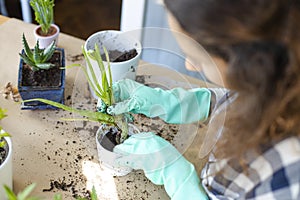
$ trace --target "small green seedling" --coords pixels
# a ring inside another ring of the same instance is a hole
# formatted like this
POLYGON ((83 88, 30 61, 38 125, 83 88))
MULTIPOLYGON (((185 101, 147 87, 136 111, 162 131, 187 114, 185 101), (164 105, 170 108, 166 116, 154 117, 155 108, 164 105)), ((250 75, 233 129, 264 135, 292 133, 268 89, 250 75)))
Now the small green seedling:
POLYGON ((55 3, 54 5, 54 0, 31 0, 30 3, 31 6, 34 11, 35 19, 41 27, 43 34, 46 35, 48 34, 52 23, 53 23, 54 15, 54 10, 53 10, 55 3))
POLYGON ((53 55, 55 51, 56 47, 54 40, 49 46, 44 49, 40 49, 39 46, 39 41, 37 41, 35 46, 33 50, 31 50, 26 39, 25 35, 23 33, 22 39, 24 50, 24 54, 19 53, 20 57, 22 58, 24 62, 30 66, 33 71, 37 71, 41 69, 45 69, 46 70, 52 68, 50 67, 54 67, 54 64, 48 62, 49 60, 53 55))
MULTIPOLYGON (((4 147, 6 144, 6 142, 2 139, 5 137, 10 137, 10 134, 2 130, 4 129, 0 126, 0 147, 4 147)), ((6 114, 6 110, 5 110, 0 107, 0 120, 1 120, 7 116, 6 114)))
MULTIPOLYGON (((90 193, 91 200, 98 200, 98 199, 95 187, 93 185, 92 191, 90 193)), ((78 198, 75 199, 77 200, 87 200, 87 198, 78 197, 78 198)))

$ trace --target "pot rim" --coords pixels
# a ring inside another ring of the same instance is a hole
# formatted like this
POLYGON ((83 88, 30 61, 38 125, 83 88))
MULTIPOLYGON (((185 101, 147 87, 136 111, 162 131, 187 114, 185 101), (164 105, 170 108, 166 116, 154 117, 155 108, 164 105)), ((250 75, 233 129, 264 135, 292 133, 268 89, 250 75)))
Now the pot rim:
POLYGON ((50 25, 58 30, 57 31, 55 34, 47 36, 43 36, 37 33, 37 30, 42 26, 40 25, 36 26, 34 29, 34 35, 38 38, 42 39, 43 38, 55 38, 58 34, 59 36, 60 30, 59 26, 53 23, 53 24, 50 25))
MULTIPOLYGON (((111 62, 111 61, 109 62, 115 64, 113 65, 118 65, 119 63, 123 65, 125 63, 132 62, 132 60, 139 59, 141 57, 142 51, 142 46, 141 42, 137 39, 128 35, 125 36, 136 43, 134 44, 136 45, 132 47, 137 50, 137 55, 134 57, 128 60, 120 62, 111 62)), ((120 35, 124 33, 126 33, 125 32, 118 30, 102 30, 104 31, 99 31, 94 33, 87 38, 84 44, 84 48, 86 52, 87 51, 89 50, 87 46, 88 46, 88 43, 91 39, 96 37, 101 34, 110 32, 116 35, 120 35)), ((106 63, 106 61, 102 61, 105 63, 106 63)))

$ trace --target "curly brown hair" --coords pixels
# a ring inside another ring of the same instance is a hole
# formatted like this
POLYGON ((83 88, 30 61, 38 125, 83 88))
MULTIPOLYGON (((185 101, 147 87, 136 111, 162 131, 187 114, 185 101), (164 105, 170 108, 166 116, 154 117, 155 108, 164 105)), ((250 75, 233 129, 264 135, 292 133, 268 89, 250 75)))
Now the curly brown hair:
POLYGON ((300 44, 300 0, 230 0, 226 1, 220 0, 165 0, 165 5, 186 32, 203 46, 209 53, 224 58, 228 63, 228 68, 226 76, 230 89, 238 92, 238 99, 228 107, 224 132, 216 150, 219 156, 240 158, 249 149, 259 149, 263 146, 269 145, 291 136, 300 136, 300 44))

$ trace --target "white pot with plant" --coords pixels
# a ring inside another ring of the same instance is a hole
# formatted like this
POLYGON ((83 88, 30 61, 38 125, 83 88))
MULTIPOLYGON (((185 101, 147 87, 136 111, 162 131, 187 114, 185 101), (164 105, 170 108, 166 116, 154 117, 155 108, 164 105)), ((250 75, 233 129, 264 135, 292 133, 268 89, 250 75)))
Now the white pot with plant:
MULTIPOLYGON (((128 79, 135 80, 136 76, 136 71, 140 58, 142 51, 142 47, 140 41, 128 34, 130 33, 114 30, 106 30, 104 31, 100 31, 93 34, 87 39, 84 45, 85 51, 94 51, 95 43, 99 46, 105 46, 108 52, 109 57, 110 61, 110 65, 112 76, 112 81, 115 82, 122 79, 128 79)), ((101 72, 99 70, 97 62, 92 56, 90 61, 96 76, 99 80, 97 80, 101 82, 101 72)), ((102 49, 100 49, 100 53, 104 63, 107 67, 105 55, 102 49)), ((97 95, 94 94, 93 90, 91 90, 94 97, 97 98, 97 95)), ((89 68, 88 70, 89 77, 91 74, 89 68)))
POLYGON ((34 11, 35 19, 39 25, 34 29, 34 35, 36 39, 37 40, 38 40, 40 44, 40 48, 45 48, 50 45, 54 40, 57 46, 58 43, 58 38, 60 31, 60 30, 59 26, 53 23, 54 21, 54 13, 53 9, 55 4, 54 5, 54 0, 31 0, 30 3, 31 6, 34 11))
MULTIPOLYGON (((139 132, 137 128, 132 125, 129 125, 128 118, 126 114, 115 115, 113 116, 109 114, 104 110, 99 110, 95 108, 96 111, 82 110, 77 109, 55 102, 45 99, 37 98, 24 101, 25 102, 39 101, 80 115, 86 118, 82 120, 94 121, 99 122, 99 128, 97 132, 96 140, 98 149, 98 156, 101 163, 110 170, 112 175, 121 176, 128 174, 133 169, 126 167, 120 167, 115 164, 114 160, 120 156, 112 151, 113 147, 127 139, 131 135, 139 132)), ((101 104, 106 104, 100 108, 104 108, 113 105, 114 101, 112 84, 113 84, 108 53, 104 46, 103 48, 107 62, 103 62, 100 51, 97 44, 95 44, 95 51, 86 51, 83 47, 82 50, 88 67, 80 64, 75 64, 68 67, 80 67, 84 73, 91 87, 101 104), (92 66, 91 61, 93 59, 97 61, 97 65, 101 74, 101 83, 98 78, 97 78, 92 66), (90 71, 90 77, 88 74, 87 67, 90 71)))
MULTIPOLYGON (((12 143, 8 133, 3 130, 1 126, 0 127, 0 187, 0 200, 4 200, 5 196, 5 192, 3 186, 6 185, 12 188, 13 184, 12 165, 12 143)), ((0 120, 4 118, 6 116, 5 112, 6 111, 1 108, 0 109, 0 120)))
MULTIPOLYGON (((119 130, 114 126, 104 124, 99 127, 99 128, 96 134, 96 139, 97 149, 99 160, 106 169, 110 171, 110 173, 114 176, 123 176, 131 172, 133 170, 132 169, 128 167, 124 167, 116 166, 114 161, 120 157, 120 155, 114 152, 113 153, 113 148, 118 144, 122 142, 124 142, 119 140, 119 130)), ((134 125, 130 124, 128 124, 128 134, 130 135, 139 133, 139 131, 134 125)))

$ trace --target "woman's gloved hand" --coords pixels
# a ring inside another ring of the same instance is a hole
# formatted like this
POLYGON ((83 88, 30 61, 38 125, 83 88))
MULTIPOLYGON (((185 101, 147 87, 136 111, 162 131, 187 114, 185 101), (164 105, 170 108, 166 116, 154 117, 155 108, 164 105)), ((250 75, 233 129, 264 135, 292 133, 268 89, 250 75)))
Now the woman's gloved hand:
POLYGON ((211 94, 209 90, 205 88, 197 88, 189 90, 185 90, 181 88, 177 88, 169 90, 165 90, 158 88, 151 88, 131 80, 125 79, 113 84, 113 90, 116 104, 107 108, 107 113, 116 115, 128 112, 143 114, 151 118, 155 117, 159 117, 168 123, 191 123, 197 121, 205 121, 209 115, 211 94))
POLYGON ((150 132, 146 133, 142 133, 133 135, 122 143, 114 148, 114 152, 123 155, 115 161, 121 166, 128 166, 134 169, 142 169, 144 172, 146 177, 155 184, 164 185, 166 191, 172 200, 183 200, 181 199, 190 200, 188 199, 197 200, 208 199, 206 194, 200 183, 200 181, 193 165, 189 162, 168 142, 162 138, 150 132))

